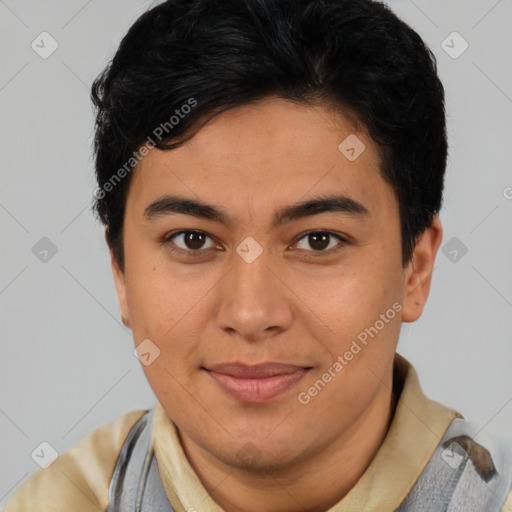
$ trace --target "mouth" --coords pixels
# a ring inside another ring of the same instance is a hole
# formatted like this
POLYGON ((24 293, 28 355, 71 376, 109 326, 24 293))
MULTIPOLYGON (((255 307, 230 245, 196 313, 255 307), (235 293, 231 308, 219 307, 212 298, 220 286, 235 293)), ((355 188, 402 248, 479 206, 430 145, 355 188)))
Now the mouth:
POLYGON ((282 394, 297 384, 311 368, 273 362, 254 365, 248 365, 240 363, 230 363, 215 365, 209 368, 201 367, 216 383, 222 390, 232 397, 242 402, 250 402, 255 403, 268 401, 282 394))

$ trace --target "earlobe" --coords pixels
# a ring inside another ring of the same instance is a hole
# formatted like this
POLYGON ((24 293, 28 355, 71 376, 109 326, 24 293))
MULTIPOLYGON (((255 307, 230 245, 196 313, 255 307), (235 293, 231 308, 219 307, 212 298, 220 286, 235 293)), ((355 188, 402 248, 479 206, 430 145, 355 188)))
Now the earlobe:
POLYGON ((122 322, 126 327, 131 328, 128 308, 125 278, 125 274, 121 270, 115 257, 112 249, 109 244, 107 236, 107 228, 105 228, 105 238, 109 247, 111 265, 114 281, 121 313, 122 322))
POLYGON ((435 214, 431 226, 427 228, 416 243, 411 261, 409 263, 405 272, 405 281, 402 317, 402 322, 415 322, 421 315, 429 294, 436 255, 442 240, 442 227, 438 216, 435 214))

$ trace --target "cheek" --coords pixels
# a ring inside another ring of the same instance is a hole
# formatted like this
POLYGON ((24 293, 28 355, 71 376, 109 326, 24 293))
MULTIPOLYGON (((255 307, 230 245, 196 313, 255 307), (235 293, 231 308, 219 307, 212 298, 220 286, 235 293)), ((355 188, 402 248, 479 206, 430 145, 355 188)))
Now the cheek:
POLYGON ((192 279, 188 280, 160 262, 154 261, 146 254, 134 252, 126 273, 127 278, 126 283, 127 299, 134 335, 161 339, 175 327, 190 311, 200 298, 201 290, 195 286, 196 282, 192 279))
POLYGON ((178 321, 179 305, 174 304, 177 296, 167 282, 155 271, 146 272, 139 270, 127 275, 127 300, 130 313, 132 330, 136 341, 141 337, 153 339, 160 339, 164 331, 178 321))
MULTIPOLYGON (((401 301, 401 281, 399 272, 395 269, 383 266, 381 261, 378 265, 372 262, 367 265, 360 261, 358 268, 354 265, 339 267, 337 271, 321 276, 317 275, 303 276, 297 280, 294 289, 299 297, 303 299, 304 303, 314 314, 312 318, 324 325, 329 336, 341 341, 351 337, 373 324, 397 302, 401 301)), ((395 317, 393 309, 390 316, 395 317)))
POLYGON ((178 272, 151 265, 145 266, 141 265, 138 270, 127 275, 127 297, 133 336, 136 345, 149 338, 160 350, 160 354, 155 364, 163 369, 163 374, 152 366, 143 368, 150 382, 172 379, 170 375, 166 375, 165 369, 184 385, 199 365, 199 352, 198 347, 210 315, 205 309, 207 305, 206 296, 212 285, 209 280, 196 278, 190 275, 182 275, 178 272))

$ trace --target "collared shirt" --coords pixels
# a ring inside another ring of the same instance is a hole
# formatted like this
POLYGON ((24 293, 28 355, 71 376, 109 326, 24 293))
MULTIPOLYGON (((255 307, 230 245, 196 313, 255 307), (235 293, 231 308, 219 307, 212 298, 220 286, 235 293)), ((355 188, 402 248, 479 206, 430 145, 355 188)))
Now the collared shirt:
MULTIPOLYGON (((416 371, 406 359, 396 353, 394 365, 394 388, 398 401, 388 433, 368 468, 350 491, 335 505, 325 512, 392 512, 397 508, 409 492, 430 458, 452 419, 462 415, 428 398, 422 392, 416 371)), ((4 512, 92 512, 103 511, 107 508, 109 484, 118 455, 130 429, 145 411, 138 410, 124 414, 111 423, 95 430, 59 457, 46 469, 39 470, 14 493, 4 512)), ((176 512, 195 510, 199 512, 225 512, 211 498, 187 459, 180 442, 176 427, 157 402, 151 437, 164 488, 171 504, 176 512)), ((512 489, 501 511, 512 512, 512 489)))

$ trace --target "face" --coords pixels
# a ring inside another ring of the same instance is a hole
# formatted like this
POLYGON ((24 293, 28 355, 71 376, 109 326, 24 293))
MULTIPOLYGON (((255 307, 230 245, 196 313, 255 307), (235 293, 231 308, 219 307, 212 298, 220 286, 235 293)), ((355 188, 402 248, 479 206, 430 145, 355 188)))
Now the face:
POLYGON ((414 267, 402 268, 399 212, 393 190, 381 176, 377 147, 365 132, 357 132, 346 118, 329 108, 298 105, 276 98, 221 113, 183 146, 171 151, 150 150, 134 171, 127 199, 124 226, 125 274, 112 262, 122 312, 133 333, 135 345, 151 339, 150 352, 161 351, 155 360, 143 368, 154 393, 183 436, 227 465, 265 468, 286 466, 325 449, 336 439, 355 428, 378 399, 389 380, 401 322, 415 320, 425 297, 414 294, 414 267))

